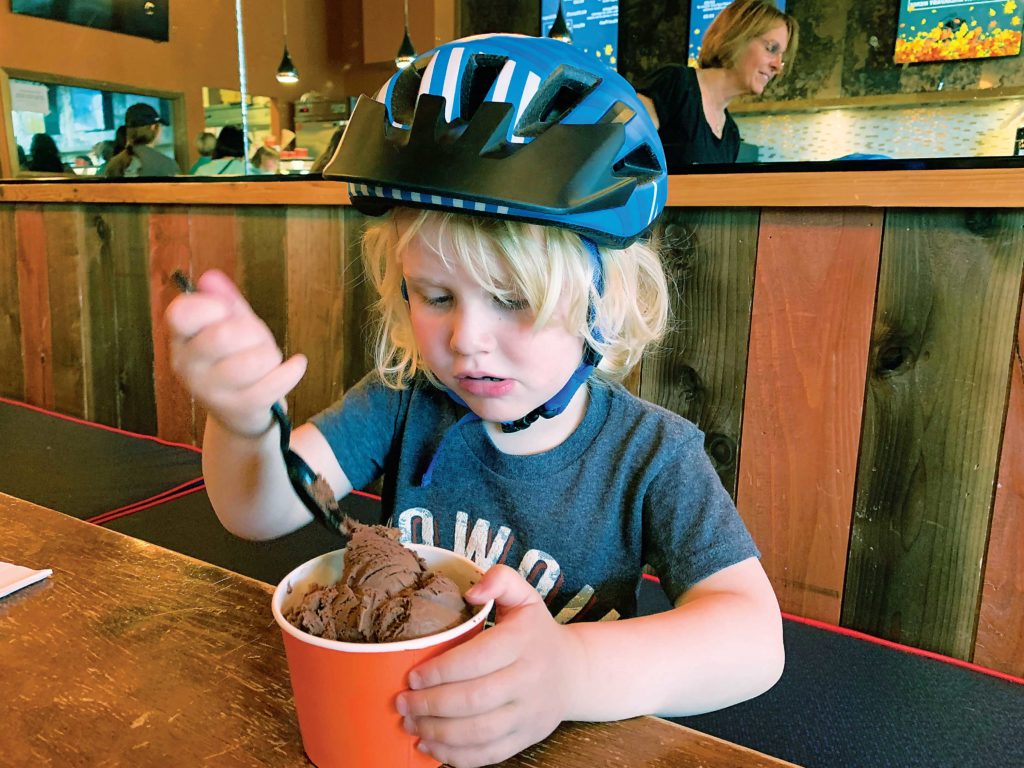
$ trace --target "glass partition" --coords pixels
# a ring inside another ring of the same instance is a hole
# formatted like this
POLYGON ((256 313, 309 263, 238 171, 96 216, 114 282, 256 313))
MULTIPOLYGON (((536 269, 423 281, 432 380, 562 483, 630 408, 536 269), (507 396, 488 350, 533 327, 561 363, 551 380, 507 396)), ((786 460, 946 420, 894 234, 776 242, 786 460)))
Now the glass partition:
MULTIPOLYGON (((371 92, 394 70, 387 51, 370 51, 372 40, 393 41, 396 52, 402 37, 402 3, 397 0, 296 0, 213 3, 196 0, 165 1, 169 30, 166 43, 11 13, 9 4, 0 3, 0 101, 4 113, 0 131, 8 175, 26 175, 34 135, 45 134, 53 138, 65 178, 101 178, 105 152, 131 103, 148 103, 167 123, 153 148, 176 162, 184 178, 207 163, 197 147, 204 132, 214 144, 225 127, 246 125, 245 155, 205 178, 308 176, 345 122, 358 94, 371 92), (301 79, 295 85, 281 85, 273 76, 286 46, 301 79)), ((1017 131, 1024 129, 1024 60, 1018 55, 969 60, 897 64, 894 60, 902 4, 879 0, 788 0, 784 7, 801 22, 800 46, 784 77, 772 82, 760 97, 736 98, 729 107, 742 136, 739 171, 807 168, 823 171, 823 164, 852 159, 872 167, 913 159, 1016 163, 1017 131)), ((655 20, 647 0, 618 0, 617 70, 634 84, 662 63, 687 61, 686 42, 695 1, 660 6, 655 20)), ((501 31, 535 35, 541 27, 542 2, 494 3, 489 0, 438 0, 429 4, 410 3, 410 24, 424 26, 417 16, 454 8, 449 36, 501 31)), ((428 19, 425 26, 433 36, 413 35, 418 51, 440 38, 436 19, 428 19)), ((582 0, 562 0, 571 22, 582 0)))

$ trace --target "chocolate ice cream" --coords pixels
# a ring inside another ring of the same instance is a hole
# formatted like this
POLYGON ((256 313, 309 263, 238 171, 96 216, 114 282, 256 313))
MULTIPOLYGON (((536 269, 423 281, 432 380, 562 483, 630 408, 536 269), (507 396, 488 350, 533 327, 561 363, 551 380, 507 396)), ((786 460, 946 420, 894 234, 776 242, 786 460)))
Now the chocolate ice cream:
POLYGON ((314 586, 286 617, 294 626, 318 637, 349 642, 388 642, 413 639, 445 631, 469 619, 472 614, 456 584, 446 576, 427 570, 417 554, 398 543, 398 530, 382 526, 367 526, 350 520, 345 523, 350 538, 345 550, 342 579, 334 585, 314 586))

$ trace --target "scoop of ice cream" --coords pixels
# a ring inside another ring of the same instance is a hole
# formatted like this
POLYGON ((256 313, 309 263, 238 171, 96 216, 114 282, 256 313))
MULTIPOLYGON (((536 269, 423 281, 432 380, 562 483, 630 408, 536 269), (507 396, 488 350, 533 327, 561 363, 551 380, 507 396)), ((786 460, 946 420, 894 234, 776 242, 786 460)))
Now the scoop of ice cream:
POLYGON ((402 546, 398 539, 400 531, 388 527, 362 525, 350 521, 346 527, 351 531, 351 537, 345 549, 343 581, 354 589, 371 589, 383 591, 390 597, 415 584, 424 570, 423 566, 414 552, 402 546))
POLYGON ((386 642, 412 639, 438 633, 458 625, 471 617, 460 591, 455 583, 441 574, 426 573, 418 588, 399 595, 380 606, 375 614, 375 635, 378 642, 386 642))
POLYGON ((469 619, 472 615, 457 585, 448 577, 428 570, 414 552, 402 546, 398 541, 399 531, 382 526, 366 526, 350 520, 345 523, 350 540, 345 549, 344 564, 341 580, 337 584, 325 586, 315 585, 286 617, 293 625, 313 635, 327 639, 351 642, 388 642, 418 638, 447 630, 469 619))

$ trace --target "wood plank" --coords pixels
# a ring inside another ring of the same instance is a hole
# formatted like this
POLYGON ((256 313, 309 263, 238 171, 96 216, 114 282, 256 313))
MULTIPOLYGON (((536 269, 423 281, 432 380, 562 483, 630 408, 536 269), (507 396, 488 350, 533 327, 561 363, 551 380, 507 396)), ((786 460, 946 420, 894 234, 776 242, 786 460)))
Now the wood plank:
POLYGON ((86 418, 106 425, 118 426, 120 416, 118 408, 117 319, 114 286, 114 271, 110 245, 113 235, 107 216, 108 207, 88 206, 85 210, 85 254, 83 282, 83 319, 86 329, 85 355, 88 387, 86 409, 86 418))
POLYGON ((882 233, 882 212, 863 210, 803 211, 798 215, 777 210, 762 212, 750 337, 737 506, 762 551, 762 561, 785 611, 836 624, 839 619, 851 517, 866 367, 882 233))
POLYGON ((887 215, 870 358, 864 421, 842 621, 843 625, 897 641, 964 659, 971 657, 981 586, 981 567, 988 535, 1001 430, 1007 394, 1007 365, 1014 336, 1024 254, 1024 211, 953 210, 932 212, 897 210, 887 215))
POLYGON ((747 210, 715 210, 691 211, 667 210, 662 223, 665 248, 663 258, 672 293, 671 328, 659 349, 644 358, 640 389, 643 398, 684 416, 705 432, 705 447, 726 489, 735 498, 738 449, 741 427, 747 350, 757 242, 758 212, 747 210))
POLYGON ((362 234, 367 217, 352 208, 343 208, 345 278, 344 353, 342 391, 349 389, 375 366, 372 347, 376 314, 373 305, 377 299, 377 294, 363 269, 361 244, 362 234))
POLYGON ((49 310, 48 272, 46 263, 46 233, 42 206, 32 205, 17 208, 15 214, 18 295, 21 312, 21 344, 24 379, 24 398, 27 403, 48 408, 53 408, 51 320, 49 310))
MULTIPOLYGON (((189 210, 189 230, 191 262, 190 277, 194 280, 210 269, 218 268, 239 283, 239 243, 236 225, 236 210, 204 206, 189 210)), ((206 417, 206 408, 192 400, 192 444, 201 446, 206 417)))
POLYGON ((333 402, 341 395, 345 353, 345 310, 348 299, 345 282, 346 269, 343 236, 343 210, 292 206, 286 217, 287 237, 286 255, 287 265, 288 354, 302 353, 310 360, 305 376, 290 396, 292 420, 301 423, 333 402))
POLYGON ((104 206, 87 208, 87 247, 88 251, 86 308, 92 326, 91 341, 91 410, 96 421, 145 434, 157 434, 156 395, 153 380, 153 348, 149 301, 148 253, 148 209, 125 206, 104 206))
POLYGON ((139 433, 156 435, 157 431, 156 397, 153 376, 153 341, 151 319, 149 281, 149 246, 148 208, 127 206, 118 208, 111 217, 114 233, 111 252, 114 259, 114 269, 118 330, 119 392, 120 427, 139 433))
POLYGON ((1024 678, 1024 313, 1021 314, 1011 361, 1011 385, 1000 459, 1000 466, 988 548, 974 657, 973 662, 1024 678))
POLYGON ((179 290, 169 276, 179 269, 188 275, 190 271, 190 239, 188 210, 180 207, 156 207, 149 214, 149 274, 150 320, 153 333, 153 375, 158 429, 157 433, 162 439, 191 444, 195 438, 193 405, 191 395, 173 372, 170 359, 169 336, 163 317, 164 312, 179 290))
MULTIPOLYGON (((764 171, 752 173, 702 173, 682 174, 669 177, 667 205, 671 207, 911 207, 923 208, 972 207, 1024 207, 1024 192, 1020 168, 981 168, 973 169, 940 169, 837 171, 822 170, 787 172, 764 171)), ((345 184, 283 177, 275 180, 227 181, 186 177, 172 182, 140 183, 71 179, 59 182, 0 183, 0 202, 77 202, 115 204, 179 204, 237 206, 260 205, 349 205, 345 184)))
POLYGON ((0 206, 0 396, 21 400, 25 397, 24 370, 22 347, 21 308, 20 303, 17 240, 14 206, 0 206))
POLYGON ((87 416, 87 390, 86 341, 89 330, 84 327, 83 308, 84 244, 83 219, 83 206, 48 206, 44 211, 44 225, 46 229, 46 254, 50 307, 52 355, 53 406, 58 412, 81 417, 87 416))
POLYGON ((286 234, 286 207, 267 207, 242 208, 236 212, 236 226, 239 245, 236 273, 239 286, 255 312, 268 326, 281 347, 286 351, 290 348, 288 338, 286 234))

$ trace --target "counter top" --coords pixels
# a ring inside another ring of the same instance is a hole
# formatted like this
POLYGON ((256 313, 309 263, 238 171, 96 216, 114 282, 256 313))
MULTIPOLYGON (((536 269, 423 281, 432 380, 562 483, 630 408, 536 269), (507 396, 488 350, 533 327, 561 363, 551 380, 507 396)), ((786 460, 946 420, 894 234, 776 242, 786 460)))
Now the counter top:
MULTIPOLYGON (((708 166, 698 173, 669 176, 668 207, 986 207, 1013 208, 1024 207, 1024 158, 984 158, 975 160, 887 161, 849 161, 841 163, 759 164, 708 166)), ((46 181, 0 180, 0 203, 184 204, 189 205, 348 205, 349 199, 342 183, 296 177, 235 181, 183 177, 177 180, 119 181, 89 180, 46 181)))

